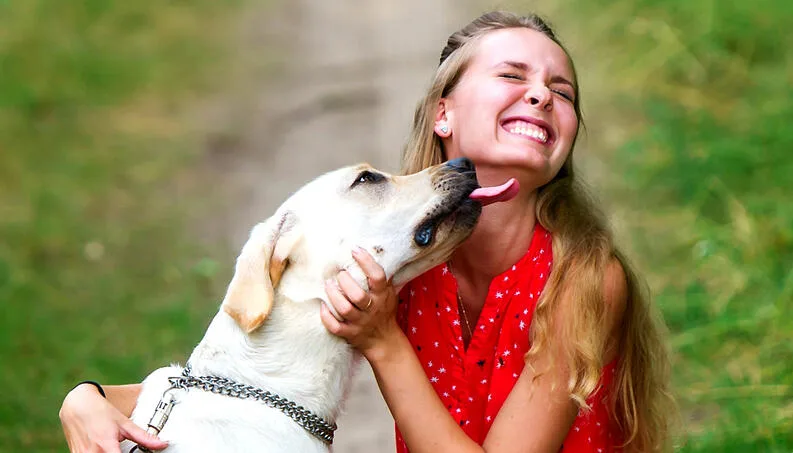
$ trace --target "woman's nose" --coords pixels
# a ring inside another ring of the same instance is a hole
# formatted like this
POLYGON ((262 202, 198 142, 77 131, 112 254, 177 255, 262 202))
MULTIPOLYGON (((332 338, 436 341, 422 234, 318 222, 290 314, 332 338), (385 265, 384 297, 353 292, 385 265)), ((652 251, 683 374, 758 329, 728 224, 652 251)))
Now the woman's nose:
POLYGON ((544 86, 533 86, 528 89, 524 95, 524 100, 531 105, 539 109, 546 111, 552 111, 552 98, 550 90, 544 86))

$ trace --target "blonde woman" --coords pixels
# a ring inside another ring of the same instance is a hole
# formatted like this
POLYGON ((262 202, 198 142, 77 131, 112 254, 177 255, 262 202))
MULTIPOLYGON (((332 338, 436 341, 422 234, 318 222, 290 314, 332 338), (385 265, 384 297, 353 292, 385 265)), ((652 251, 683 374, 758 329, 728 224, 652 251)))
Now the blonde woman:
POLYGON ((618 251, 604 221, 579 187, 571 157, 581 123, 579 87, 572 61, 547 24, 538 17, 496 12, 481 16, 449 38, 429 92, 418 107, 404 157, 404 172, 411 173, 448 159, 465 157, 474 162, 481 186, 502 186, 491 194, 477 194, 483 201, 510 200, 487 205, 472 236, 443 264, 412 281, 397 295, 366 251, 354 254, 370 280, 368 293, 343 272, 327 286, 328 296, 343 319, 335 319, 324 305, 321 316, 327 328, 359 349, 370 363, 397 426, 397 452, 646 452, 667 450, 668 419, 674 406, 668 390, 669 362, 662 340, 663 328, 628 263, 618 251))

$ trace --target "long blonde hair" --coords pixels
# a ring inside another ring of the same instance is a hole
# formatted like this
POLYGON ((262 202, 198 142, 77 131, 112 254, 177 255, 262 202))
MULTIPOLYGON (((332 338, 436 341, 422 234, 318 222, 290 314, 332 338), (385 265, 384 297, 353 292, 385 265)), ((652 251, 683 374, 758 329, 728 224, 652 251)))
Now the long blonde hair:
MULTIPOLYGON (((527 360, 548 346, 550 337, 566 339, 559 347, 561 358, 571 371, 568 389, 571 398, 584 410, 588 410, 587 399, 596 389, 601 376, 608 333, 602 327, 607 316, 603 293, 604 270, 615 257, 621 263, 626 275, 628 299, 620 331, 619 358, 610 401, 611 418, 625 436, 625 451, 633 452, 666 451, 669 447, 670 420, 675 408, 669 387, 670 375, 669 355, 663 340, 665 329, 659 314, 650 302, 648 293, 630 264, 617 248, 605 219, 576 177, 573 166, 572 151, 556 176, 537 191, 536 220, 552 234, 554 259, 552 274, 537 305, 532 324, 532 345, 527 355, 527 360), (555 310, 566 300, 576 304, 562 317, 554 317, 555 310)), ((512 28, 526 28, 541 32, 564 49, 549 25, 537 15, 520 16, 504 12, 491 12, 483 15, 450 36, 440 58, 440 63, 428 92, 416 109, 412 130, 407 142, 403 158, 403 173, 413 173, 446 160, 441 140, 434 132, 435 113, 440 99, 447 96, 454 90, 475 54, 478 40, 491 31, 512 28)), ((581 125, 580 96, 575 96, 574 107, 581 125)))

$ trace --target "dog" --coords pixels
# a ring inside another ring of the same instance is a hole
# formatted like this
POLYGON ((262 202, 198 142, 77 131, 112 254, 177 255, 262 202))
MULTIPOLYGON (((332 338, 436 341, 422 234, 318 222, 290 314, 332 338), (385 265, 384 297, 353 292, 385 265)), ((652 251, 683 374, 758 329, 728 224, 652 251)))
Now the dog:
MULTIPOLYGON (((392 176, 364 164, 344 168, 325 174, 305 185, 285 201, 270 218, 254 227, 236 262, 235 271, 218 312, 188 359, 189 369, 174 365, 156 370, 145 379, 131 420, 146 429, 159 405, 155 419, 161 420, 163 411, 171 411, 158 436, 169 442, 167 453, 210 451, 239 452, 326 452, 356 363, 360 356, 344 340, 329 333, 320 320, 320 304, 324 304, 338 317, 326 294, 324 283, 346 269, 362 288, 367 288, 366 277, 350 255, 354 247, 361 246, 373 256, 396 288, 447 259, 455 248, 470 235, 489 195, 475 196, 488 190, 479 188, 473 164, 462 157, 408 176, 392 176), (190 377, 211 376, 249 390, 246 399, 205 390, 185 386, 190 377), (291 404, 292 415, 313 417, 302 425, 322 425, 325 431, 313 434, 287 413, 291 404), (268 404, 266 395, 275 395, 268 404)), ((121 449, 126 452, 143 450, 125 440, 121 449)))

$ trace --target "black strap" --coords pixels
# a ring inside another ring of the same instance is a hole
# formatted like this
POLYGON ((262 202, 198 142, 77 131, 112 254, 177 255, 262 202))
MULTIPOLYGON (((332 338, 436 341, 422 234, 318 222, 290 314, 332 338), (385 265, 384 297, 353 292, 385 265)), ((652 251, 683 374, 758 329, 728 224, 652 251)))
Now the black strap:
POLYGON ((105 398, 106 398, 106 396, 105 392, 102 387, 98 382, 90 380, 84 380, 75 385, 72 389, 72 390, 77 387, 83 384, 90 384, 96 387, 96 388, 101 395, 105 398))

